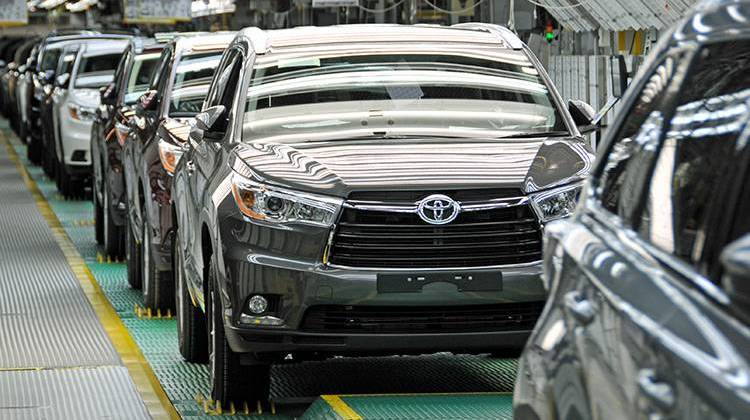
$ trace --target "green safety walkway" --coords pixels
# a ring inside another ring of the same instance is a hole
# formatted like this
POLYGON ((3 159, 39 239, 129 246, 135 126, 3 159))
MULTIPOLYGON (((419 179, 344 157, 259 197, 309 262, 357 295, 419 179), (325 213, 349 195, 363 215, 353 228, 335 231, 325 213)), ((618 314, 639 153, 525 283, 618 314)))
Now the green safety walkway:
POLYGON ((42 170, 26 161, 26 148, 7 128, 7 123, 2 120, 2 130, 35 183, 123 323, 137 344, 169 399, 181 417, 188 419, 249 416, 255 419, 346 419, 512 419, 512 389, 517 367, 515 359, 496 359, 484 356, 449 355, 355 358, 338 358, 327 361, 277 365, 272 368, 271 394, 274 412, 258 412, 256 402, 249 401, 241 407, 216 407, 203 396, 211 395, 207 365, 186 363, 178 352, 176 323, 170 314, 147 314, 140 309, 142 304, 141 292, 129 288, 126 278, 126 266, 124 262, 102 261, 95 242, 92 204, 90 200, 66 201, 57 192, 54 182, 46 177, 42 170))

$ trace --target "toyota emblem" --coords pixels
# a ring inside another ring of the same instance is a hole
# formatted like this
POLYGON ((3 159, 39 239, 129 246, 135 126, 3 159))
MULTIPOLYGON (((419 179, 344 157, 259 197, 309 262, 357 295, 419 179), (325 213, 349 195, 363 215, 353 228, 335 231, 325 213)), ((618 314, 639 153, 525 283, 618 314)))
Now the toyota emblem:
POLYGON ((417 213, 421 219, 428 223, 437 225, 450 223, 452 221, 456 219, 460 211, 460 207, 458 203, 449 197, 441 194, 435 194, 427 197, 420 202, 417 209, 417 213))

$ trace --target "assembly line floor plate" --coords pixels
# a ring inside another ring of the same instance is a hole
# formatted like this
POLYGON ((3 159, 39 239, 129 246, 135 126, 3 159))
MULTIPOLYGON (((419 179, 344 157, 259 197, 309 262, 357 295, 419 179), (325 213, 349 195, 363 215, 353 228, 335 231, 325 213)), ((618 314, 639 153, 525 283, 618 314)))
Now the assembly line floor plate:
MULTIPOLYGON (((517 368, 516 360, 467 355, 448 355, 347 358, 338 358, 325 361, 275 365, 272 370, 271 395, 274 411, 261 414, 256 410, 256 402, 248 401, 246 406, 218 408, 204 397, 210 393, 207 365, 186 363, 178 352, 176 323, 170 314, 143 312, 141 292, 128 287, 125 263, 103 260, 95 245, 92 202, 88 200, 64 200, 57 192, 54 182, 26 160, 26 147, 12 135, 3 120, 1 138, 10 144, 10 151, 23 166, 101 290, 143 355, 153 373, 179 415, 186 419, 250 414, 255 418, 357 418, 380 419, 418 418, 463 419, 510 419, 513 385, 517 368)), ((109 392, 139 397, 134 388, 128 393, 123 381, 131 380, 82 293, 76 293, 77 282, 65 272, 71 270, 17 171, 0 143, 0 232, 4 235, 0 244, 0 276, 3 286, 0 292, 0 415, 16 401, 20 411, 39 403, 29 396, 5 392, 8 386, 27 391, 50 381, 42 394, 61 395, 53 387, 60 381, 88 381, 66 397, 70 399, 86 395, 89 401, 75 405, 77 411, 88 407, 107 408, 109 392), (7 372, 7 368, 68 367, 74 365, 79 369, 52 371, 30 378, 26 372, 7 372)), ((141 404, 132 403, 141 411, 115 418, 134 418, 147 413, 141 404)), ((84 418, 76 414, 64 418, 84 418)))

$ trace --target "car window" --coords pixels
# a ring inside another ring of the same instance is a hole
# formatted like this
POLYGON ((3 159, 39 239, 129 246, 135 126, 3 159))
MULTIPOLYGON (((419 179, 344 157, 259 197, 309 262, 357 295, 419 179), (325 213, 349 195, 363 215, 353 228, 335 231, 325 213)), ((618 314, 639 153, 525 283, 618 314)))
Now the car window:
POLYGON ((43 52, 40 62, 41 63, 40 68, 41 71, 55 70, 58 64, 58 60, 62 52, 60 48, 53 48, 47 49, 43 52))
POLYGON ((127 70, 126 66, 127 67, 133 54, 132 50, 128 49, 123 55, 118 64, 116 68, 115 74, 113 79, 115 83, 115 94, 119 95, 120 84, 124 77, 127 70))
POLYGON ((206 99, 206 103, 208 107, 219 105, 222 101, 223 94, 227 89, 227 82, 233 69, 233 65, 237 58, 239 53, 233 49, 227 52, 215 74, 216 81, 212 83, 206 99))
POLYGON ((131 105, 136 103, 138 98, 148 90, 148 85, 152 75, 158 64, 159 53, 152 53, 150 54, 139 54, 134 58, 130 73, 128 74, 124 89, 124 100, 125 104, 131 105))
POLYGON ((77 88, 97 88, 108 85, 113 79, 115 70, 121 57, 122 53, 115 54, 93 55, 87 56, 85 55, 81 57, 78 66, 76 78, 74 85, 77 88))
POLYGON ((171 56, 171 50, 165 48, 162 52, 160 56, 158 61, 159 65, 158 69, 153 73, 149 82, 149 89, 154 90, 158 89, 160 81, 164 78, 169 67, 169 63, 171 56))
POLYGON ((637 221, 639 234, 650 243, 690 264, 699 272, 717 282, 720 272, 719 255, 729 238, 731 215, 727 204, 735 201, 739 176, 743 175, 745 147, 738 143, 747 141, 740 137, 748 119, 750 95, 750 41, 733 41, 708 45, 699 51, 688 75, 674 112, 669 121, 664 140, 656 158, 653 172, 644 189, 645 201, 637 221))
POLYGON ((169 115, 176 116, 191 117, 200 112, 208 91, 214 72, 219 65, 223 51, 219 50, 208 52, 194 53, 183 55, 180 59, 175 72, 173 85, 170 94, 170 102, 169 115))
POLYGON ((70 75, 72 71, 75 61, 77 54, 76 50, 72 50, 66 52, 64 56, 59 60, 59 62, 56 74, 61 75, 66 74, 66 73, 70 75))
POLYGON ((233 96, 236 91, 239 73, 239 69, 242 64, 243 60, 242 56, 238 50, 234 49, 227 52, 218 70, 213 83, 211 84, 212 90, 208 93, 207 102, 208 107, 219 105, 225 105, 226 111, 223 118, 214 124, 213 129, 217 132, 224 132, 227 128, 229 113, 232 104, 233 96))
POLYGON ((665 114, 669 113, 667 94, 669 85, 676 82, 674 77, 681 62, 683 54, 669 55, 657 65, 641 89, 635 101, 627 113, 627 116, 618 129, 599 178, 596 183, 597 191, 602 207, 612 213, 617 215, 628 225, 632 224, 632 218, 638 207, 642 188, 650 172, 664 128, 665 114))

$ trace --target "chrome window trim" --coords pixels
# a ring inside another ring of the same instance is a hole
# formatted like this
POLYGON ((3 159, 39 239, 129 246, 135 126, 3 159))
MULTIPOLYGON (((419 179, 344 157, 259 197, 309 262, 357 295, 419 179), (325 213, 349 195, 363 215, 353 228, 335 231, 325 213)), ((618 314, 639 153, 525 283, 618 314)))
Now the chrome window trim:
MULTIPOLYGON (((343 203, 344 207, 358 210, 387 212, 400 213, 418 213, 419 202, 407 204, 396 204, 384 202, 370 201, 352 201, 348 200, 343 203)), ((465 204, 461 202, 457 202, 459 206, 459 212, 468 212, 488 210, 518 206, 524 205, 530 202, 530 197, 523 196, 519 197, 515 197, 495 199, 484 202, 469 202, 465 204)))

